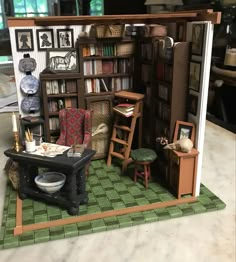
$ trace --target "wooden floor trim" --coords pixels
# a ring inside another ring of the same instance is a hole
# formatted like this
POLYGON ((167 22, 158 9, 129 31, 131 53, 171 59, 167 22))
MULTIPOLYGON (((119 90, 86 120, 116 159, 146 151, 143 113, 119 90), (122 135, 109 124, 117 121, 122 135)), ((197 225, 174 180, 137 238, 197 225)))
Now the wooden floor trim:
POLYGON ((86 215, 77 216, 73 216, 68 218, 51 221, 46 222, 42 222, 34 224, 24 225, 22 223, 22 214, 23 216, 22 207, 22 201, 17 195, 16 208, 16 226, 14 229, 14 236, 19 235, 25 232, 35 230, 43 229, 57 226, 61 226, 69 224, 77 223, 81 222, 94 220, 108 217, 128 214, 136 212, 148 211, 149 210, 168 207, 186 203, 191 203, 197 201, 197 197, 192 197, 170 200, 171 201, 153 203, 148 205, 136 206, 117 210, 105 211, 105 212, 86 215))

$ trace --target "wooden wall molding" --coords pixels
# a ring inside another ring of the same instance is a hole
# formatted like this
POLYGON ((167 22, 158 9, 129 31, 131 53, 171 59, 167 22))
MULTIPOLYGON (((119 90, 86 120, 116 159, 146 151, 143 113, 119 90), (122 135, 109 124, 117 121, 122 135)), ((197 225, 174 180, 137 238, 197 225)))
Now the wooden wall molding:
POLYGON ((204 10, 185 11, 170 13, 151 14, 123 15, 115 15, 93 16, 54 16, 42 17, 26 18, 22 18, 8 17, 8 27, 38 26, 44 26, 67 25, 82 25, 98 23, 145 23, 143 24, 157 23, 176 22, 180 20, 193 21, 210 21, 214 24, 219 24, 221 21, 221 12, 214 12, 210 9, 204 10))

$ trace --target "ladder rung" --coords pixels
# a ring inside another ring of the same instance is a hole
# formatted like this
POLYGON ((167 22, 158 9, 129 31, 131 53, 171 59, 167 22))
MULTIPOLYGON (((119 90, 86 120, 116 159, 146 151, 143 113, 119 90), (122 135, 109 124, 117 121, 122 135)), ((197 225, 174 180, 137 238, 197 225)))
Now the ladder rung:
POLYGON ((124 155, 121 154, 116 152, 111 152, 111 155, 124 160, 125 159, 124 155))
POLYGON ((116 138, 111 138, 112 141, 117 143, 122 144, 127 146, 128 145, 127 141, 116 138))
POLYGON ((131 128, 128 127, 123 125, 116 125, 115 123, 114 127, 125 131, 129 131, 130 133, 131 129, 131 128))

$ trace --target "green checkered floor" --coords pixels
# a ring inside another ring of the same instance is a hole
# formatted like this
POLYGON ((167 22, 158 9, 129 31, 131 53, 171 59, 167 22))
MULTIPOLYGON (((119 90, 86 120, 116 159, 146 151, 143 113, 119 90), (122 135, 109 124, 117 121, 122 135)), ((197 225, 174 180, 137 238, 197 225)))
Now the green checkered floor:
MULTIPOLYGON (((84 222, 38 230, 24 233, 14 237, 13 230, 15 226, 16 206, 16 191, 12 189, 11 185, 9 184, 6 191, 3 214, 3 218, 0 236, 0 249, 12 248, 37 243, 97 232, 137 225, 143 223, 154 222, 172 218, 222 209, 226 206, 221 200, 203 185, 201 185, 201 192, 196 202, 163 208, 155 209, 149 211, 139 212, 123 215, 110 217, 84 222)), ((118 167, 113 166, 107 167, 103 160, 96 160, 91 163, 89 175, 87 178, 87 189, 89 196, 89 201, 88 205, 80 206, 80 215, 100 213, 105 211, 123 209, 129 207, 146 205, 158 202, 163 202, 176 199, 174 196, 158 183, 151 181, 147 190, 140 182, 135 184, 130 176, 122 176, 118 167)), ((70 217, 66 210, 29 199, 23 200, 23 225, 25 225, 53 220, 70 217)))

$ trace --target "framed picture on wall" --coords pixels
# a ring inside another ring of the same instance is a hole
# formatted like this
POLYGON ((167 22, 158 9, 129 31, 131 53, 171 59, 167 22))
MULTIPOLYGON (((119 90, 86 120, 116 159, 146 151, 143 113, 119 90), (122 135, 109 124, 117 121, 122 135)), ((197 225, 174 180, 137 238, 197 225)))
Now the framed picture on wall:
POLYGON ((176 141, 182 138, 189 138, 194 144, 195 134, 195 125, 193 123, 181 121, 177 120, 176 122, 174 136, 174 141, 176 141))
POLYGON ((16 47, 17 51, 32 51, 34 50, 33 37, 32 29, 16 29, 15 31, 16 47))
POLYGON ((57 29, 57 34, 58 48, 73 48, 74 46, 74 40, 73 33, 73 29, 57 29))
POLYGON ((188 111, 194 115, 197 115, 198 101, 198 96, 194 94, 189 94, 188 101, 189 109, 188 111))
POLYGON ((54 48, 54 44, 53 29, 37 29, 36 32, 37 36, 37 40, 38 50, 41 51, 45 50, 49 48, 54 48))
POLYGON ((201 69, 201 64, 200 62, 192 61, 190 63, 189 81, 189 88, 195 91, 199 92, 200 85, 201 69))
POLYGON ((72 48, 63 49, 59 48, 54 48, 52 49, 47 49, 47 55, 46 59, 47 65, 48 68, 54 71, 65 72, 78 72, 78 58, 77 54, 76 49, 72 48))
POLYGON ((203 45, 204 31, 204 24, 193 24, 192 29, 192 53, 193 55, 197 55, 201 56, 202 54, 203 45))

